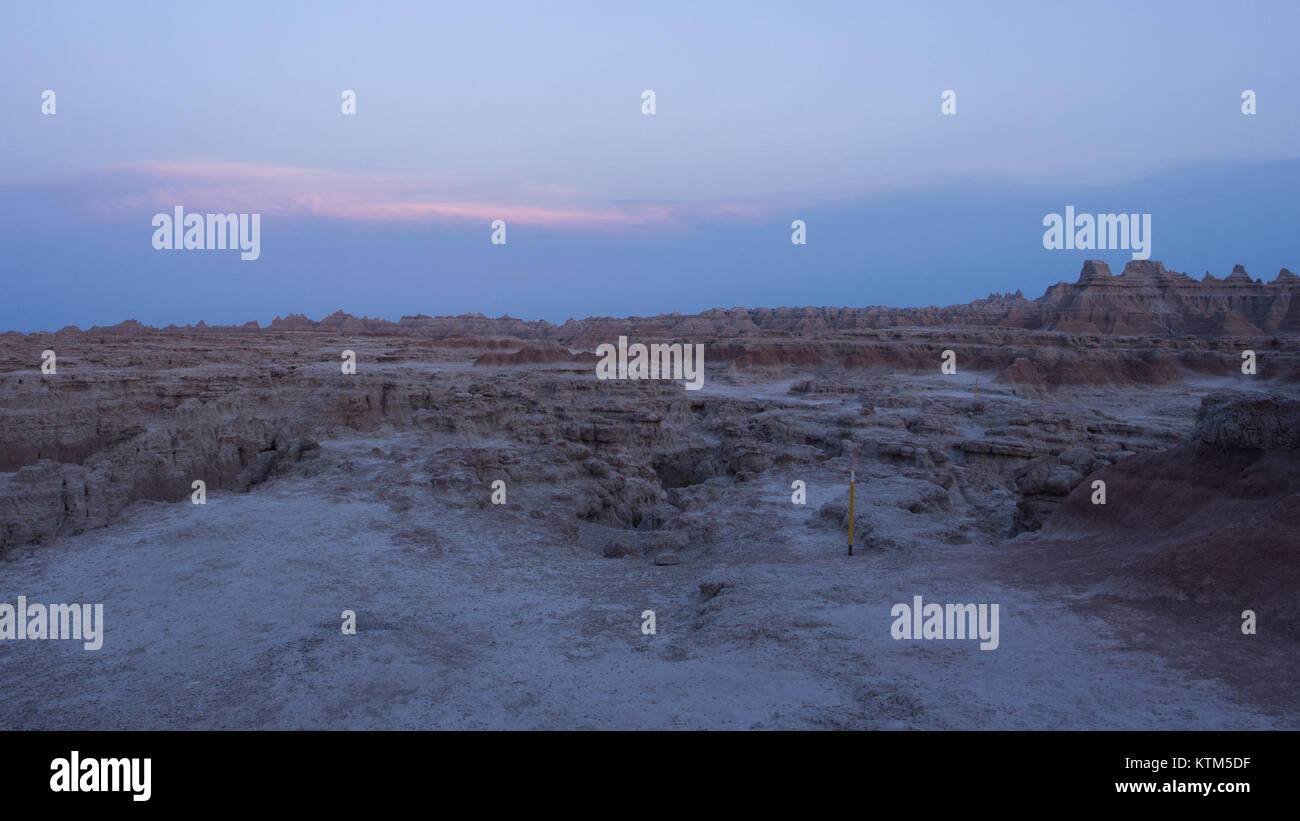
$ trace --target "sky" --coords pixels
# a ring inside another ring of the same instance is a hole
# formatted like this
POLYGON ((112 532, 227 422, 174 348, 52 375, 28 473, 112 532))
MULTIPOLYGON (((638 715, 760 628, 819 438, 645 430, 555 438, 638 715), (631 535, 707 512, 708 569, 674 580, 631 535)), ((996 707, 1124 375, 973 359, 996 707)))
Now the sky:
POLYGON ((1118 272, 1128 251, 1044 250, 1042 219, 1065 209, 1152 214, 1152 257, 1179 271, 1226 275, 1237 262, 1268 282, 1281 267, 1300 268, 1294 192, 1300 179, 1300 62, 1292 41, 1300 19, 1297 3, 978 3, 366 3, 82 4, 50 2, 7 6, 0 28, 0 330, 50 330, 138 319, 152 325, 262 321, 297 311, 316 318, 337 310, 389 318, 474 312, 556 321, 737 306, 950 304, 1018 288, 1032 298, 1059 280, 1074 281, 1084 258, 1104 258, 1118 272), (180 205, 189 213, 260 213, 260 257, 250 261, 224 250, 157 250, 152 219, 180 205), (805 221, 807 244, 791 244, 792 221, 805 221), (341 113, 342 91, 356 92, 356 114, 341 113), (495 219, 507 223, 505 245, 490 242, 495 219), (941 113, 943 91, 955 91, 956 114, 941 113), (1256 114, 1241 112, 1245 89, 1255 92, 1256 114), (55 113, 42 113, 45 90, 55 91, 55 113), (654 91, 655 113, 643 113, 643 91, 654 91))

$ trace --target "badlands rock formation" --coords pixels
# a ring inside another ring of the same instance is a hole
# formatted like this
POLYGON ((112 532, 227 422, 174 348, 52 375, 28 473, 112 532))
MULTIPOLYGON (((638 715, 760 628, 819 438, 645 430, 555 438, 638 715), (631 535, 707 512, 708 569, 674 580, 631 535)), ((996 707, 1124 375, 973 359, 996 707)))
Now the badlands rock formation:
POLYGON ((1269 683, 1294 680, 1300 529, 1300 346, 1290 273, 1265 286, 1242 273, 1198 282, 1153 263, 1131 263, 1119 277, 1090 261, 1076 284, 1055 286, 1037 301, 1013 294, 946 308, 736 308, 691 315, 573 320, 559 326, 510 318, 409 316, 396 323, 337 314, 318 321, 295 315, 261 326, 115 327, 0 336, 0 565, 17 592, 106 601, 117 630, 98 667, 95 702, 80 697, 81 657, 26 648, 1 670, 0 727, 408 727, 1298 727, 1291 696, 1269 683), (1003 649, 909 647, 889 637, 888 606, 920 592, 935 600, 1004 602, 1003 649), (698 392, 671 381, 597 380, 595 349, 618 338, 704 344, 706 382, 698 392), (334 646, 342 606, 362 612, 366 642, 334 646), (857 468, 856 556, 845 557, 849 469, 857 468), (626 619, 658 606, 662 632, 651 645, 626 619), (1241 642, 1242 610, 1261 614, 1259 642, 1241 642), (209 505, 188 504, 194 480, 206 482, 209 505), (42 351, 56 352, 57 373, 41 373, 42 351), (957 373, 940 373, 942 352, 955 352, 957 373), (356 374, 341 372, 343 350, 356 352, 356 374), (793 483, 806 484, 806 505, 792 504, 793 483), (57 698, 30 695, 32 675, 57 698), (490 501, 496 481, 505 482, 506 504, 490 501), (1244 351, 1254 352, 1256 373, 1243 373, 1244 351), (1106 483, 1106 504, 1093 504, 1097 481, 1106 483), (637 709, 609 694, 636 692, 637 709))
POLYGON ((943 538, 995 540, 1038 528, 1087 477, 1138 453, 1169 449, 1189 431, 1190 413, 1134 417, 1104 398, 1082 403, 1064 387, 1101 389, 1096 397, 1137 395, 1158 388, 1181 397, 1188 382, 1220 379, 1249 390, 1268 384, 1293 385, 1299 376, 1297 278, 1285 270, 1268 286, 1252 280, 1238 267, 1227 279, 1198 281, 1137 260, 1113 277, 1102 262, 1087 262, 1076 285, 1057 284, 1037 301, 1014 295, 944 309, 735 309, 648 318, 570 320, 561 326, 513 319, 407 317, 396 323, 335 314, 316 323, 300 316, 238 327, 149 328, 130 320, 114 327, 0 336, 0 550, 8 551, 107 524, 135 500, 180 501, 199 478, 211 489, 244 491, 321 455, 321 442, 347 433, 419 429, 447 441, 427 454, 422 482, 466 493, 495 476, 552 487, 559 532, 573 537, 580 522, 629 530, 596 551, 613 554, 683 546, 706 536, 709 499, 724 485, 831 459, 846 459, 913 485, 902 503, 911 511, 959 509, 943 538), (618 338, 705 343, 708 388, 696 394, 669 382, 600 382, 593 377, 594 348, 618 338), (956 351, 959 374, 941 378, 938 364, 942 350, 956 351), (357 375, 340 374, 339 356, 347 348, 360 357, 357 375), (57 374, 43 375, 38 365, 46 348, 57 352, 57 374), (1242 351, 1257 354, 1258 375, 1242 375, 1242 351))

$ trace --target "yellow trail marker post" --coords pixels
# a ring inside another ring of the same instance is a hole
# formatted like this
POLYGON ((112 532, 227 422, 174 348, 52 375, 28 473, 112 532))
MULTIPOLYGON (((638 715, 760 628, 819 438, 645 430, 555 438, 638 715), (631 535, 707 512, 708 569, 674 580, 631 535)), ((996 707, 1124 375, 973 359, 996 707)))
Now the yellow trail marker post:
POLYGON ((975 391, 974 393, 975 399, 978 399, 978 377, 976 377, 975 384, 975 391))
POLYGON ((850 485, 850 503, 849 514, 848 537, 848 555, 853 556, 853 539, 854 527, 855 505, 855 468, 851 468, 850 485))

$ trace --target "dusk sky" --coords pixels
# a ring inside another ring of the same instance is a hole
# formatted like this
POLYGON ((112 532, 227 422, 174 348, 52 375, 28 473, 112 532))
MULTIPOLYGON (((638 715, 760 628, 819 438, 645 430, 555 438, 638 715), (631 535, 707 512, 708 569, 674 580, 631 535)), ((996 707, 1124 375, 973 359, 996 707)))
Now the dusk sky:
POLYGON ((502 4, 28 4, 7 8, 0 31, 0 243, 0 330, 50 330, 138 319, 149 324, 239 323, 298 312, 317 318, 338 309, 370 317, 475 312, 556 321, 591 315, 640 315, 733 306, 950 304, 1018 288, 1032 298, 1094 256, 1122 269, 1128 251, 1044 251, 1042 218, 1062 210, 1151 213, 1154 258, 1174 269, 1223 276, 1238 262, 1264 281, 1300 264, 1296 235, 1300 97, 1295 90, 1300 5, 1199 3, 984 4, 754 3, 700 4, 502 4), (188 212, 261 213, 261 257, 243 262, 236 251, 153 249, 151 218, 178 205, 188 212), (508 223, 507 244, 489 242, 494 218, 508 223), (790 223, 807 222, 807 245, 792 246, 790 223), (356 91, 356 115, 339 110, 344 89, 356 91), (1244 89, 1256 92, 1257 114, 1241 113, 1244 89), (956 114, 939 111, 945 89, 956 91, 956 114), (56 92, 56 114, 41 113, 45 89, 56 92), (641 113, 645 89, 655 91, 655 114, 641 113))

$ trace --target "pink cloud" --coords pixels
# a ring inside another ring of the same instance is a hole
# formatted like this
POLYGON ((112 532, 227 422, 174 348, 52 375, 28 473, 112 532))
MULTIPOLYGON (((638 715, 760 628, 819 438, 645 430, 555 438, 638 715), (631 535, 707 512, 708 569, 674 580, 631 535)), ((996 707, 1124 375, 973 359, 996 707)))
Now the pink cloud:
POLYGON ((583 203, 580 191, 564 185, 526 184, 473 197, 474 188, 463 183, 419 177, 311 169, 271 164, 230 162, 161 161, 124 165, 113 169, 136 183, 134 191, 114 198, 117 208, 168 210, 179 203, 188 209, 320 217, 345 220, 382 222, 483 221, 502 219, 509 223, 575 230, 627 229, 643 226, 680 226, 699 219, 749 220, 764 217, 764 209, 752 203, 583 203))

